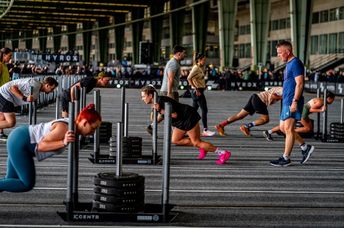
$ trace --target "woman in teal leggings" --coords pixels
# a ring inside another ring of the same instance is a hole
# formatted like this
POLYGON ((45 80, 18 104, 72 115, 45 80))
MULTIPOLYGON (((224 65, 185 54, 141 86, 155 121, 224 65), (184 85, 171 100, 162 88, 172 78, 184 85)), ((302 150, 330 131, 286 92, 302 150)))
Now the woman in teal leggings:
MULTIPOLYGON (((0 179, 0 191, 17 192, 24 192, 29 191, 34 187, 36 175, 33 157, 36 157, 39 162, 54 155, 62 153, 69 142, 73 142, 75 140, 75 136, 74 132, 68 130, 68 119, 58 119, 51 122, 28 126, 22 126, 13 130, 9 136, 7 143, 8 158, 7 163, 7 172, 5 178, 0 179)), ((101 116, 95 109, 93 103, 82 110, 75 121, 76 127, 76 131, 83 136, 93 134, 96 129, 101 125, 101 116)))

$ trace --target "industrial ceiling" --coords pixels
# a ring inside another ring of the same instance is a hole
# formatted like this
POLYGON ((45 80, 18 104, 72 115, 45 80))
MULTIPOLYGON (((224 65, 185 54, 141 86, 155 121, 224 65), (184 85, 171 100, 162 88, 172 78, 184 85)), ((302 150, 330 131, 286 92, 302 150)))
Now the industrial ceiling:
POLYGON ((146 8, 158 0, 14 0, 13 4, 9 11, 0 20, 0 32, 6 32, 25 31, 38 29, 42 29, 50 27, 60 27, 64 25, 74 24, 82 22, 94 22, 102 18, 109 18, 117 14, 127 13, 136 8, 146 8))

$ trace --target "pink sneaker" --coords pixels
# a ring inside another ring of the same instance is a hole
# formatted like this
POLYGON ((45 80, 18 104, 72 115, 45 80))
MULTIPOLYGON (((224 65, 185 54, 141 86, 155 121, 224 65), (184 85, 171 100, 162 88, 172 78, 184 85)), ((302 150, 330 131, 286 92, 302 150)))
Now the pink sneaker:
POLYGON ((219 158, 216 162, 216 164, 221 165, 225 163, 231 156, 231 152, 227 151, 226 150, 223 154, 219 155, 219 158))
POLYGON ((199 157, 198 155, 197 159, 201 160, 205 158, 207 154, 207 153, 203 148, 199 148, 199 157))

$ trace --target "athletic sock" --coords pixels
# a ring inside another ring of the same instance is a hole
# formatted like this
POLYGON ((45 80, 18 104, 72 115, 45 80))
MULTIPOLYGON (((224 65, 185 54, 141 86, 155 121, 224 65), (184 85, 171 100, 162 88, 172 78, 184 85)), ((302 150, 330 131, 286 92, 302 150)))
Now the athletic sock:
POLYGON ((304 143, 301 145, 300 146, 303 151, 307 149, 307 145, 308 144, 304 143))
POLYGON ((224 126, 228 125, 228 121, 226 120, 224 121, 219 124, 223 127, 226 127, 224 126))
POLYGON ((271 134, 272 134, 272 130, 268 130, 268 133, 271 134))
POLYGON ((248 129, 249 129, 255 126, 254 122, 252 122, 245 125, 248 129))
POLYGON ((224 153, 224 150, 223 150, 218 147, 217 147, 215 151, 216 154, 220 155, 224 153))
POLYGON ((283 158, 286 160, 290 159, 289 158, 289 156, 283 155, 283 158))

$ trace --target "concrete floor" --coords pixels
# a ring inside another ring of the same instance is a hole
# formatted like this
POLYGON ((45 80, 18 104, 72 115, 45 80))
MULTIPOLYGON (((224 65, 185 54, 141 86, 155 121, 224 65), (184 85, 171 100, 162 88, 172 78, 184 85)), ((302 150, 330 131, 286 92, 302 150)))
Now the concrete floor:
MULTIPOLYGON (((67 152, 41 162, 36 162, 37 183, 32 191, 25 193, 0 192, 0 227, 72 227, 137 226, 236 227, 344 227, 344 143, 324 143, 311 138, 306 140, 316 147, 314 154, 305 165, 300 165, 301 154, 298 146, 294 147, 291 166, 282 168, 270 166, 269 161, 277 158, 283 153, 284 137, 276 135, 273 142, 266 141, 262 134, 262 130, 269 129, 278 123, 278 115, 280 104, 270 106, 270 123, 264 126, 254 127, 251 138, 243 136, 239 129, 241 120, 226 127, 227 136, 223 137, 217 136, 204 139, 231 151, 233 155, 227 164, 220 166, 215 164, 216 155, 209 155, 202 161, 197 160, 197 150, 193 148, 171 146, 170 203, 175 205, 173 211, 178 213, 177 217, 169 223, 159 223, 105 222, 97 223, 65 222, 55 212, 65 210, 63 202, 66 196, 67 152)), ((249 91, 208 91, 206 95, 209 109, 208 122, 211 127, 240 110, 253 92, 249 91)), ((140 101, 140 92, 136 89, 126 89, 129 106, 129 136, 138 136, 143 138, 143 154, 151 154, 151 137, 144 131, 149 122, 149 108, 140 101)), ((105 165, 89 163, 88 156, 93 151, 92 144, 80 152, 79 201, 91 202, 93 195, 93 177, 100 172, 115 172, 115 166, 110 164, 105 165)), ((123 165, 123 171, 136 173, 145 176, 145 203, 159 204, 161 199, 162 165, 123 165)), ((103 120, 113 122, 113 133, 115 133, 115 123, 121 119, 120 100, 120 89, 101 89, 103 120)), ((338 99, 330 106, 328 116, 330 122, 338 122, 340 118, 340 103, 338 99)), ((38 122, 54 119, 55 105, 51 106, 38 111, 38 122)), ((6 170, 6 144, 0 141, 0 175, 4 177, 6 170)), ((158 153, 162 154, 163 123, 159 127, 158 153)), ((27 116, 19 116, 17 125, 29 122, 27 116)), ((108 145, 101 145, 101 152, 105 154, 109 151, 108 145)), ((191 104, 191 98, 181 98, 181 102, 191 104)), ((306 94, 306 99, 310 98, 314 94, 306 94)), ((92 95, 88 95, 88 100, 93 100, 92 95)), ((250 116, 245 122, 253 120, 250 116)))

